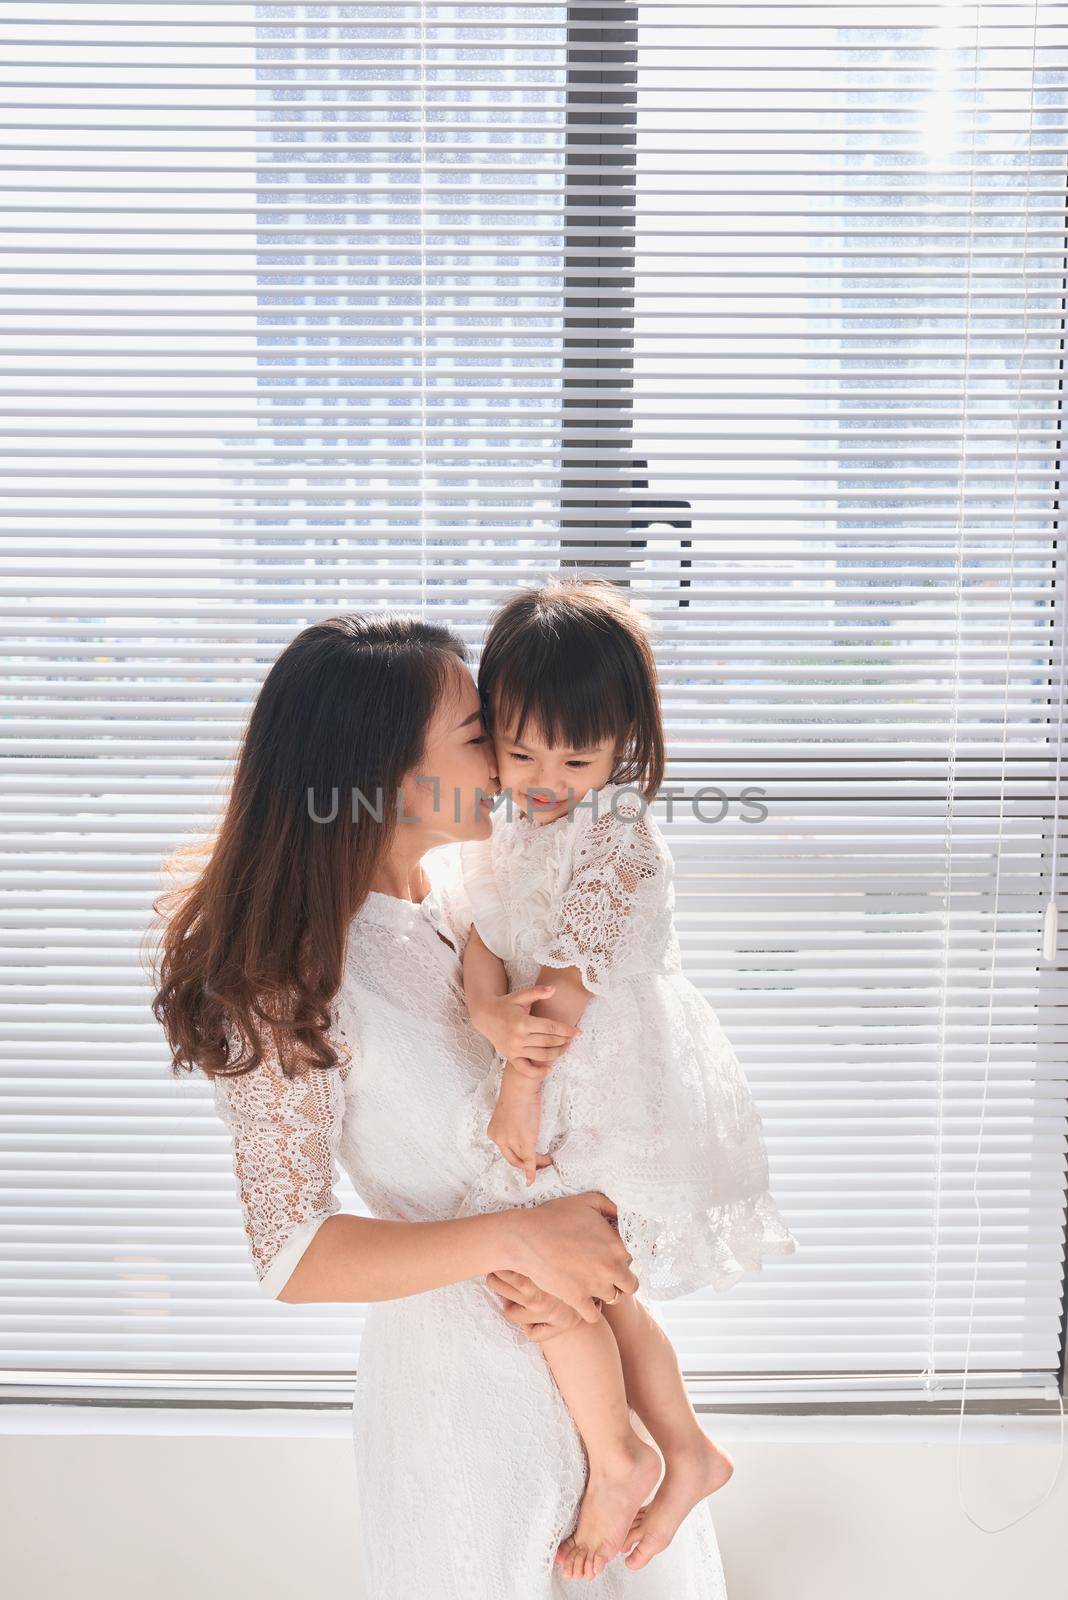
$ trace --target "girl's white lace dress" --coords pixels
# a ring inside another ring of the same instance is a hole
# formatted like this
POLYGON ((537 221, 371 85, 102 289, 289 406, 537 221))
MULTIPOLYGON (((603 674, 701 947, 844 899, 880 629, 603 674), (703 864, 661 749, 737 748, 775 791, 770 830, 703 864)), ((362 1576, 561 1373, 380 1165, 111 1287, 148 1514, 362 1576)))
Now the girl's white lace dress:
POLYGON ((669 1299, 708 1285, 723 1290, 770 1258, 792 1254, 798 1246, 771 1196, 763 1127, 738 1059, 713 1009, 684 973, 674 923, 673 857, 648 804, 634 788, 609 783, 556 820, 543 823, 498 808, 491 838, 460 845, 466 906, 483 940, 506 964, 511 989, 535 984, 540 967, 576 967, 592 996, 579 1022, 581 1031, 544 1081, 539 1149, 552 1155, 554 1166, 541 1169, 531 1186, 485 1136, 503 1065, 500 1056, 473 1096, 463 1142, 483 1170, 465 1205, 471 1212, 542 1201, 555 1195, 599 1188, 617 1202, 620 1233, 633 1257, 633 1269, 649 1297, 669 1299))
MULTIPOLYGON (((539 1348, 504 1320, 499 1299, 479 1279, 370 1307, 360 1349, 353 1408, 362 1594, 369 1600, 565 1600, 580 1588, 592 1600, 725 1600, 723 1573, 708 1500, 693 1511, 669 1548, 638 1573, 616 1558, 599 1578, 580 1586, 557 1577, 552 1558, 559 1541, 572 1530, 586 1480, 583 1447, 539 1348)), ((423 860, 433 889, 420 906, 372 892, 350 927, 343 985, 336 998, 332 1034, 347 1057, 339 1068, 288 1081, 271 1060, 239 1079, 215 1079, 216 1106, 230 1130, 237 1190, 255 1274, 264 1294, 277 1297, 323 1220, 341 1208, 334 1189, 342 1166, 371 1215, 408 1222, 457 1216, 479 1175, 463 1133, 478 1086, 493 1067, 493 1051, 470 1026, 463 1000, 460 958, 464 939, 456 846, 435 849, 423 860)))

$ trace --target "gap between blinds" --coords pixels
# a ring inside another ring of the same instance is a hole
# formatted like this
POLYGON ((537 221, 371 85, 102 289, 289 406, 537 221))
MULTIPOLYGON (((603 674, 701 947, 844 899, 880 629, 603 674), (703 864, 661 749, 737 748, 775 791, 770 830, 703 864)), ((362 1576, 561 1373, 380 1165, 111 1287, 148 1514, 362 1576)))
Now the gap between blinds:
MULTIPOLYGON (((943 901, 943 927, 937 1062, 937 1164, 929 1316, 929 1356, 922 1374, 927 1392, 938 1387, 935 1354, 936 1292, 941 1194, 952 887, 954 851, 952 843, 960 697, 965 515, 971 359, 973 263, 976 211, 976 135, 979 116, 978 80, 984 5, 975 6, 970 132, 967 276, 965 301, 959 490, 956 525, 954 604, 954 676, 948 758, 945 846, 946 880, 943 901)), ((1063 1394, 1058 1384, 1059 1436, 1057 1462, 1046 1489, 1028 1508, 1010 1520, 991 1527, 974 1517, 965 1504, 962 1477, 963 1431, 983 1226, 978 1184, 991 1063, 995 975, 997 968, 999 899, 1007 783, 1008 703, 1015 595, 1020 457, 1020 406, 1015 415, 1007 627, 1002 707, 1003 713, 993 891, 990 914, 990 956, 983 1079, 972 1186, 976 1225, 972 1280, 959 1407, 955 1467, 958 1503, 965 1516, 978 1530, 996 1535, 1030 1517, 1052 1494, 1064 1462, 1065 1422, 1063 1394)), ((1064 723, 1066 592, 1057 606, 1057 578, 1065 586, 1063 554, 1054 580, 1053 613, 1061 632, 1059 663, 1053 686, 1056 704, 1050 893, 1043 920, 1043 958, 1053 964, 1058 950, 1057 859, 1064 723)), ((1032 5, 1024 203, 1023 324, 1016 389, 1021 395, 1027 347, 1030 285, 1029 238, 1039 3, 1032 5)))

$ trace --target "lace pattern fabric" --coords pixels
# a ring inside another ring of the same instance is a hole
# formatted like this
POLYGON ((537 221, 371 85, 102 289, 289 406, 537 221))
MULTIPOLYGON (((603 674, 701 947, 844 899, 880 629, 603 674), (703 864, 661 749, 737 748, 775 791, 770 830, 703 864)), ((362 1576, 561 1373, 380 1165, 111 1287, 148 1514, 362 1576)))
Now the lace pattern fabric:
MULTIPOLYGON (((272 1060, 240 1079, 216 1079, 216 1103, 231 1133, 234 1171, 251 1262, 264 1293, 277 1295, 323 1221, 341 1209, 335 1185, 339 1170, 347 1174, 366 1212, 395 1220, 434 1220, 461 1215, 484 1166, 484 1155, 460 1138, 474 1098, 493 1073, 493 1052, 466 1018, 459 955, 469 927, 455 846, 425 857, 433 888, 421 905, 370 895, 351 926, 332 1034, 349 1055, 338 1068, 289 1083, 272 1060)), ((539 1348, 503 1319, 500 1302, 479 1279, 367 1308, 352 1408, 362 1583, 374 1600, 519 1600, 563 1600, 573 1586, 559 1579, 553 1565, 554 1549, 573 1526, 586 1481, 583 1448, 539 1348)), ((591 1600, 725 1600, 723 1573, 707 1501, 685 1523, 671 1548, 639 1574, 617 1561, 589 1585, 591 1600)))
MULTIPOLYGON (((578 968, 585 988, 595 995, 607 994, 611 978, 645 970, 657 970, 670 960, 670 971, 675 969, 668 891, 673 873, 673 862, 654 823, 643 814, 644 802, 633 791, 608 789, 607 808, 586 816, 572 830, 566 887, 559 886, 548 927, 518 920, 517 952, 548 966, 578 968)), ((526 823, 517 837, 520 847, 530 842, 526 823)))
MULTIPOLYGON (((295 1076, 286 1076, 272 1051, 254 1071, 214 1078, 215 1108, 231 1131, 235 1177, 250 1252, 259 1287, 276 1298, 299 1258, 292 1247, 296 1238, 305 1249, 321 1222, 341 1208, 333 1189, 338 1179, 336 1157, 344 1111, 344 1082, 353 1065, 347 1037, 339 1026, 334 1039, 344 1059, 333 1069, 312 1069, 295 1076)), ((236 1032, 227 1028, 232 1047, 237 1048, 236 1032)))
POLYGON ((798 1247, 771 1194, 762 1121, 735 1052, 713 1009, 684 973, 674 923, 673 861, 656 820, 636 792, 610 783, 573 812, 549 823, 497 816, 491 839, 462 844, 459 854, 475 927, 506 963, 510 988, 535 984, 541 967, 576 967, 591 996, 581 1020, 582 1029, 543 1084, 540 1148, 554 1159, 530 1184, 501 1156, 485 1134, 496 1096, 496 1082, 480 1083, 461 1130, 483 1170, 466 1203, 472 1211, 537 1202, 559 1194, 599 1188, 617 1203, 620 1233, 634 1257, 634 1270, 650 1296, 668 1300, 706 1286, 725 1290, 769 1258, 791 1255, 798 1247))

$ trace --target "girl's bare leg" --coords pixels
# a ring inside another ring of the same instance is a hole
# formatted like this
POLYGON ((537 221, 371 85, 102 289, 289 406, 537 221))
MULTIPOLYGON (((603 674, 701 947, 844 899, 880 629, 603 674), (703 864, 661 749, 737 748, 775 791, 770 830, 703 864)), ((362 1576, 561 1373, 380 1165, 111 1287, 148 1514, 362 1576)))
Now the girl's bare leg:
POLYGON ((566 1577, 596 1578, 609 1560, 620 1552, 640 1506, 660 1477, 660 1462, 655 1450, 638 1437, 631 1423, 619 1351, 610 1327, 601 1316, 593 1324, 585 1322, 545 1343, 542 1350, 585 1446, 589 1464, 589 1477, 574 1533, 562 1543, 556 1557, 566 1577))
POLYGON ((639 1509, 623 1543, 625 1548, 633 1545, 625 1559, 626 1567, 639 1570, 656 1554, 665 1549, 693 1505, 725 1484, 734 1470, 731 1457, 708 1438, 691 1405, 671 1341, 643 1305, 628 1294, 611 1306, 604 1305, 604 1314, 618 1349, 628 1399, 664 1456, 664 1478, 650 1504, 639 1509))

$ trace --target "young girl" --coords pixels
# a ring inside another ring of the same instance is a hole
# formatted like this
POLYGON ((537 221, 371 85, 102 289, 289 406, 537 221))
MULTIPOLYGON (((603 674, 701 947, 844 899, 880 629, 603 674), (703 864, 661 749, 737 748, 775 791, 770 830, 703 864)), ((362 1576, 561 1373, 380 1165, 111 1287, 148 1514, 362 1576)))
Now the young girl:
MULTIPOLYGON (((771 1197, 762 1125, 738 1062, 714 1011, 683 973, 673 924, 672 856, 648 807, 662 780, 664 749, 655 665, 644 625, 618 588, 605 580, 557 579, 511 598, 493 622, 481 658, 479 685, 508 805, 495 812, 492 837, 460 846, 463 885, 473 926, 464 951, 464 985, 472 1021, 498 1051, 497 1065, 472 1098, 466 1137, 485 1163, 464 1210, 485 1211, 595 1188, 611 1196, 640 1287, 654 1299, 668 1299, 710 1284, 719 1290, 797 1245, 771 1197)), ((596 1319, 555 1335, 541 1347, 586 1448, 590 1473, 576 1528, 556 1556, 569 1577, 594 1578, 622 1549, 635 1570, 666 1546, 693 1505, 727 1481, 734 1464, 707 1437, 692 1410, 670 1341, 638 1297, 617 1294, 596 1319), (660 1476, 660 1460, 631 1426, 632 1407, 664 1455, 664 1476, 650 1504, 643 1505, 660 1476)))

